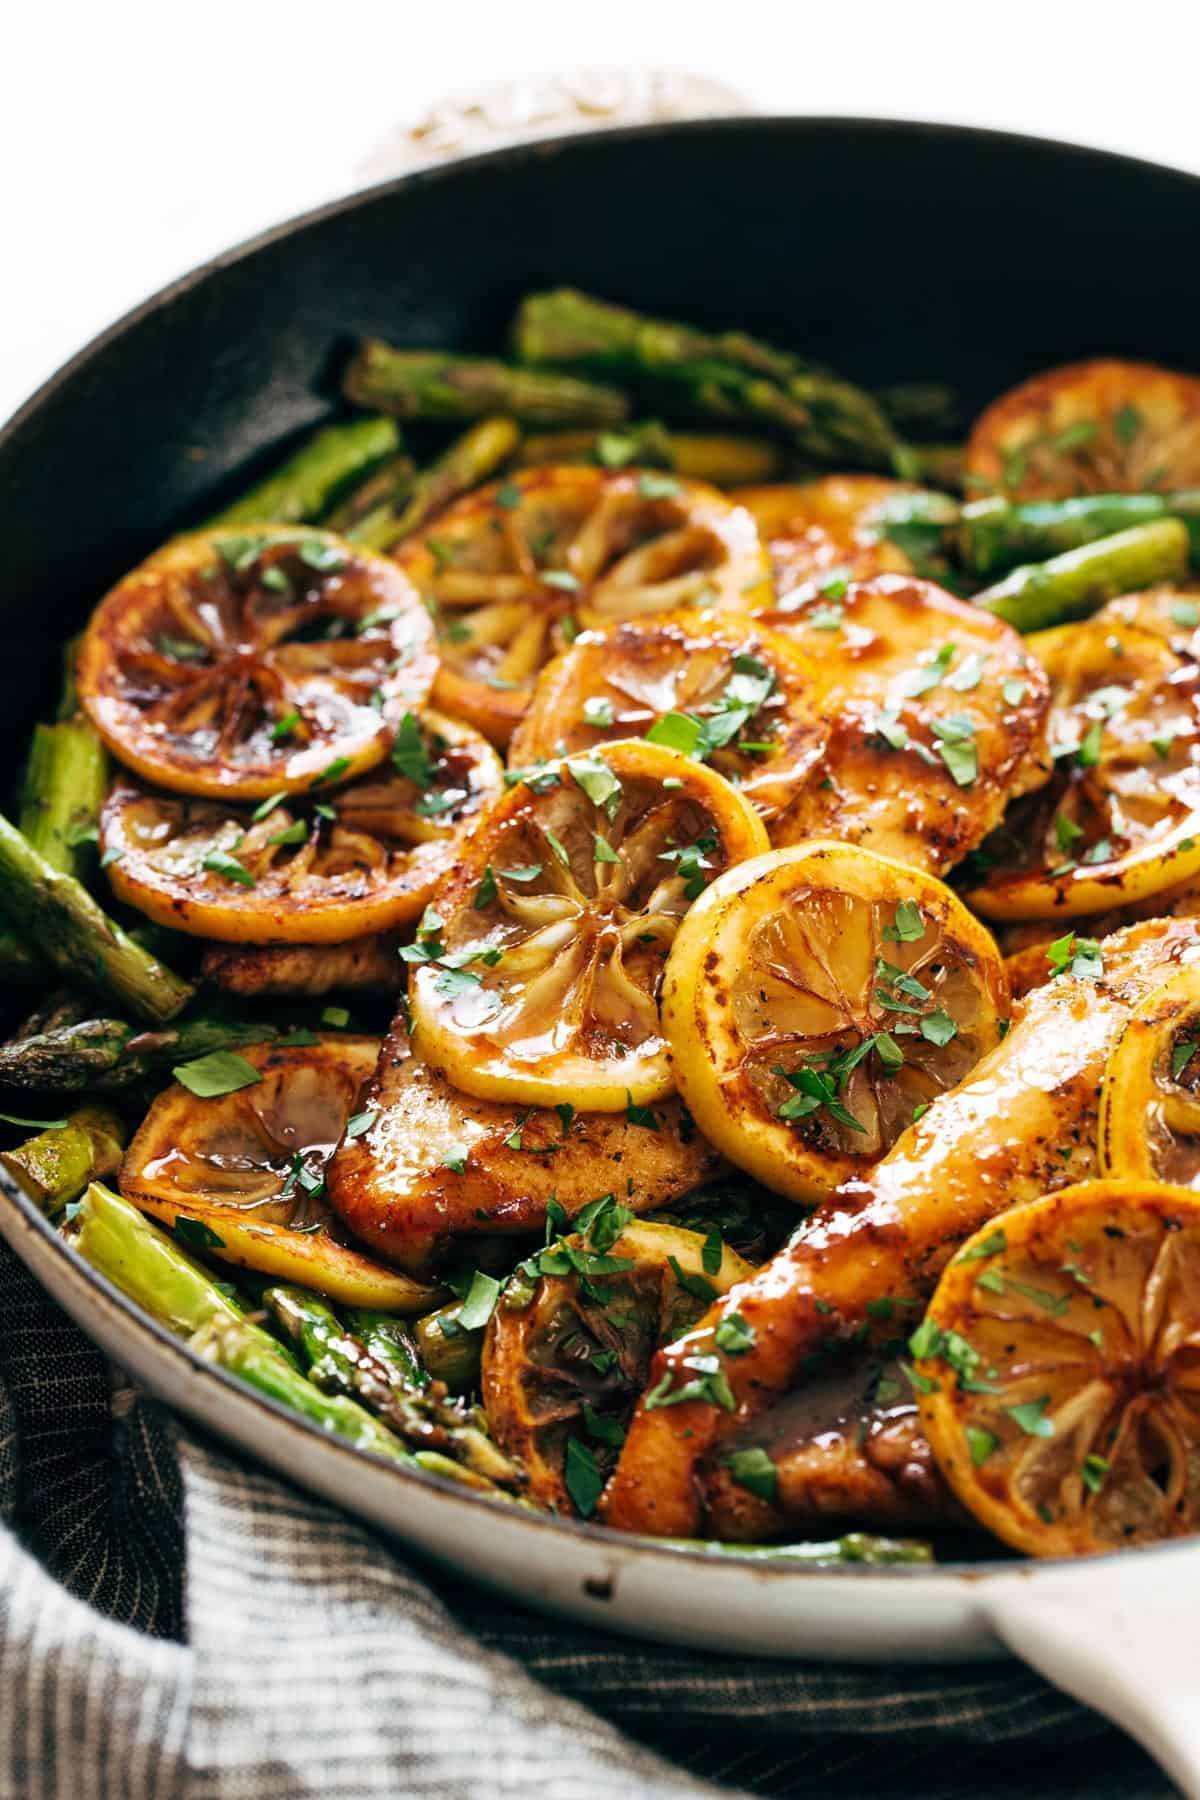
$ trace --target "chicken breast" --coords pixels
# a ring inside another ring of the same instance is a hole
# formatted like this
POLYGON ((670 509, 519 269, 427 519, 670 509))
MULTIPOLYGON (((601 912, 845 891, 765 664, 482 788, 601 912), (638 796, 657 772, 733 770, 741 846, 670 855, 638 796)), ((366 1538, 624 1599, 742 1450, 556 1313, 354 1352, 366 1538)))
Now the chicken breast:
POLYGON ((836 597, 821 593, 762 615, 762 622, 797 643, 819 670, 825 684, 818 701, 828 726, 823 755, 787 810, 771 821, 772 842, 778 845, 827 836, 899 859, 941 876, 996 827, 1010 801, 1046 782, 1053 767, 1046 740, 1049 692, 1048 676, 1011 627, 928 582, 893 573, 849 585, 836 597))
POLYGON ((403 986, 407 971, 398 954, 399 936, 384 934, 331 945, 210 945, 204 952, 201 967, 202 979, 223 990, 246 998, 281 996, 320 997, 335 991, 395 993, 403 986))
POLYGON ((635 1212, 661 1207, 712 1178, 725 1163, 701 1136, 680 1101, 673 1097, 655 1105, 656 1130, 631 1122, 624 1113, 576 1113, 486 1101, 464 1094, 412 1054, 402 1024, 384 1042, 376 1076, 364 1095, 363 1110, 375 1115, 364 1133, 341 1144, 327 1168, 329 1203, 349 1229, 374 1252, 414 1273, 427 1271, 451 1244, 483 1234, 539 1232, 553 1196, 569 1217, 608 1191, 635 1212))
POLYGON ((809 1361, 864 1329, 880 1335, 879 1313, 928 1296, 948 1258, 964 1239, 998 1212, 1094 1174, 1099 1088, 1109 1052, 1133 1007, 1182 964, 1200 961, 1200 921, 1168 918, 1135 925, 1106 940, 1099 978, 1069 972, 1031 993, 1009 1035, 955 1088, 935 1101, 867 1177, 848 1183, 807 1221, 786 1247, 751 1280, 734 1288, 691 1333, 659 1352, 602 1507, 607 1523, 626 1530, 691 1537, 704 1531, 707 1484, 730 1434, 796 1384, 809 1361), (722 1373, 728 1385, 709 1387, 718 1396, 670 1404, 670 1392, 696 1376, 698 1357, 708 1379, 722 1373), (717 1331, 731 1315, 738 1314, 737 1351, 723 1350, 717 1331))

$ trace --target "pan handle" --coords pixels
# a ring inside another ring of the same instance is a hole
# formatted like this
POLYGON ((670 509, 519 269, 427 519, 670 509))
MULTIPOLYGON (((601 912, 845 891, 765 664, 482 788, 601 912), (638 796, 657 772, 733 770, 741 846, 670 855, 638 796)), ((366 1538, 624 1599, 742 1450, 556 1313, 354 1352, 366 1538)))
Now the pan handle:
POLYGON ((1019 1571, 989 1579, 981 1588, 980 1607, 998 1637, 1016 1654, 1060 1688, 1119 1724, 1155 1758, 1187 1800, 1200 1800, 1200 1660, 1196 1653, 1200 1592, 1200 1548, 1199 1544, 1132 1551, 1103 1561, 1056 1567, 1027 1564, 1019 1571))

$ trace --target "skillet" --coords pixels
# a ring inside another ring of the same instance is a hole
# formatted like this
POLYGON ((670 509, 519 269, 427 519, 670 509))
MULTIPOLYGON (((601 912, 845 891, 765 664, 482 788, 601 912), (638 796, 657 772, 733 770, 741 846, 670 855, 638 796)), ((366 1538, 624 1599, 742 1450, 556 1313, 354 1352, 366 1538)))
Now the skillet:
MULTIPOLYGON (((851 120, 737 119, 610 132, 505 150, 410 176, 289 223, 199 269, 111 328, 48 383, 0 433, 0 535, 7 642, 0 668, 0 734, 12 764, 53 683, 61 642, 108 584, 176 528, 211 511, 335 405, 333 373, 353 333, 412 344, 494 347, 522 292, 564 282, 658 313, 719 327, 732 321, 871 383, 931 379, 955 384, 970 410, 1037 368, 1094 354, 1141 357, 1200 372, 1200 179, 1125 158, 1018 137, 949 127, 851 120)), ((835 1570, 668 1546, 498 1506, 429 1476, 400 1472, 329 1438, 200 1362, 79 1261, 24 1198, 10 1192, 0 1228, 36 1276, 101 1346, 169 1403, 291 1477, 438 1558, 528 1602, 651 1637, 709 1648, 864 1660, 987 1657, 1010 1647, 1141 1736, 1189 1793, 1200 1793, 1200 1709, 1188 1686, 1195 1648, 1188 1598, 1200 1577, 1200 1548, 1179 1544, 1069 1565, 1010 1563, 835 1570)))

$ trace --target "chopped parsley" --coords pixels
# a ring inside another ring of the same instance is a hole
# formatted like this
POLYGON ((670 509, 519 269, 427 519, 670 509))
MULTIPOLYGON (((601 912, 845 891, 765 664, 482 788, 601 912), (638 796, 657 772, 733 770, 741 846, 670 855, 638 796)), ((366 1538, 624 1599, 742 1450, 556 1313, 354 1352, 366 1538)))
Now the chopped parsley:
POLYGON ((776 1495, 777 1475, 775 1466, 765 1449, 760 1446, 731 1453, 724 1461, 734 1482, 764 1500, 773 1501, 776 1495))

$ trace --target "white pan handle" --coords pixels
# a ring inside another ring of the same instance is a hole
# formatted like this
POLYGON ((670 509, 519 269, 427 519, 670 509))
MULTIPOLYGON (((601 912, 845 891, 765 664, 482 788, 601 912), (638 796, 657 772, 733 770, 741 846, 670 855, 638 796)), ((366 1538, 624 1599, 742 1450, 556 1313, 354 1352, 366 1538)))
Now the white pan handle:
POLYGON ((980 1607, 1002 1642, 1054 1684, 1119 1724, 1159 1762, 1187 1800, 1200 1800, 1200 1543, 1138 1552, 1068 1567, 1039 1567, 1034 1564, 981 1583, 980 1607))

